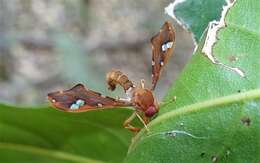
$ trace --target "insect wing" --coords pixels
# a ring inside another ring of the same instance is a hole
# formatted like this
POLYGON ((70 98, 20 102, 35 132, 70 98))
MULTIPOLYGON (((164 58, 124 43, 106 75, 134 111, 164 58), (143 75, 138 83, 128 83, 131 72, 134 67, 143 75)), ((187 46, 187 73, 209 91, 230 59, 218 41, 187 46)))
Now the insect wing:
POLYGON ((101 109, 118 107, 123 106, 131 106, 131 104, 127 102, 120 100, 115 99, 107 96, 103 96, 99 93, 93 91, 86 88, 82 84, 78 84, 72 88, 68 90, 50 93, 48 94, 48 98, 50 102, 51 102, 53 106, 61 110, 71 112, 81 112, 85 111, 101 109))
POLYGON ((158 80, 160 76, 162 70, 168 61, 170 57, 173 53, 175 41, 175 33, 174 29, 169 21, 165 22, 161 29, 159 33, 152 37, 151 41, 152 47, 152 90, 154 90, 156 86, 158 80))

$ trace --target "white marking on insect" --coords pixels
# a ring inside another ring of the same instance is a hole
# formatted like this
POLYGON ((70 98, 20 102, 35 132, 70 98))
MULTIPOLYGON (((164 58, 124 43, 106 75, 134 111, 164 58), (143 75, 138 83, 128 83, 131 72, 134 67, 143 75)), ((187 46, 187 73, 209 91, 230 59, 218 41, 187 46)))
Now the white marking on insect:
POLYGON ((162 62, 161 60, 160 65, 163 66, 164 64, 163 60, 162 62))
POLYGON ((129 97, 125 98, 119 98, 120 101, 129 102, 131 101, 131 98, 127 98, 129 97))
POLYGON ((97 104, 98 107, 102 107, 103 105, 100 103, 97 104))
POLYGON ((80 99, 79 98, 76 102, 76 106, 77 105, 80 107, 84 105, 85 103, 86 102, 80 99))
POLYGON ((152 60, 152 66, 156 65, 155 64, 154 60, 153 62, 152 60))
POLYGON ((172 48, 173 44, 173 42, 168 42, 162 45, 162 50, 163 52, 167 50, 168 49, 172 48))
POLYGON ((167 47, 164 43, 162 46, 162 50, 163 52, 167 50, 167 47))
POLYGON ((79 109, 79 105, 75 104, 72 104, 70 107, 71 110, 75 110, 79 109))
POLYGON ((55 103, 57 101, 54 99, 52 99, 52 102, 55 103))
POLYGON ((171 48, 173 46, 173 42, 169 42, 165 45, 167 45, 167 48, 171 48))

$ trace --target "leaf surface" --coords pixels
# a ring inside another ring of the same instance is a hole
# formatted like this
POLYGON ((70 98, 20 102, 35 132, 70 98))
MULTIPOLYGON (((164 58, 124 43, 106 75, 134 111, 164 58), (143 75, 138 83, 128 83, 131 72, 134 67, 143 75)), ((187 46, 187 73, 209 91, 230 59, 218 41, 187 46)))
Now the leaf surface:
POLYGON ((246 162, 260 162, 260 109, 260 59, 259 55, 260 49, 260 29, 258 26, 260 23, 260 1, 254 0, 240 0, 235 2, 234 6, 228 11, 225 18, 226 26, 218 31, 218 40, 213 47, 213 56, 222 64, 215 64, 201 52, 204 40, 201 41, 197 50, 190 62, 180 76, 175 84, 169 91, 164 100, 159 116, 148 125, 150 132, 141 131, 134 139, 130 147, 126 161, 132 163, 146 162, 150 163, 161 162, 246 162), (245 77, 241 77, 238 73, 230 70, 230 67, 236 67, 244 72, 245 77))
POLYGON ((55 109, 46 107, 37 109, 27 108, 17 108, 4 105, 0 105, 0 162, 74 162, 89 162, 93 163, 108 162, 121 162, 125 156, 132 134, 127 130, 122 127, 122 123, 132 112, 128 109, 115 109, 96 111, 85 112, 81 114, 62 112, 55 109))
POLYGON ((200 38, 201 38, 204 31, 207 27, 209 22, 215 20, 219 20, 221 15, 222 6, 226 3, 225 0, 174 0, 176 1, 170 5, 174 4, 175 8, 169 8, 170 16, 174 11, 175 18, 177 19, 179 23, 185 27, 191 32, 193 33, 196 42, 199 42, 200 38))

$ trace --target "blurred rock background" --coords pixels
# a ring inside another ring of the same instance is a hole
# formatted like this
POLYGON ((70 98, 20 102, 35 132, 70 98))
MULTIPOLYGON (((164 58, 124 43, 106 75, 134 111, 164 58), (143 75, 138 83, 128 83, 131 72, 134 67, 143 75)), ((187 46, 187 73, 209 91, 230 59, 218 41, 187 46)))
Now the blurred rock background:
POLYGON ((108 95, 124 95, 120 89, 115 92, 108 92, 105 80, 105 76, 106 72, 113 68, 119 69, 126 73, 133 81, 138 82, 142 79, 145 79, 148 86, 150 86, 151 71, 151 57, 150 38, 158 32, 165 20, 169 20, 174 24, 177 34, 175 53, 167 65, 167 69, 163 72, 162 77, 158 84, 155 94, 160 100, 166 91, 176 78, 178 74, 183 68, 190 57, 194 47, 190 34, 182 29, 173 19, 164 14, 164 8, 173 1, 167 0, 141 0, 137 1, 119 0, 10 0, 0 0, 0 102, 30 106, 42 104, 47 104, 46 94, 51 91, 68 88, 79 82, 85 84, 90 88, 108 95))

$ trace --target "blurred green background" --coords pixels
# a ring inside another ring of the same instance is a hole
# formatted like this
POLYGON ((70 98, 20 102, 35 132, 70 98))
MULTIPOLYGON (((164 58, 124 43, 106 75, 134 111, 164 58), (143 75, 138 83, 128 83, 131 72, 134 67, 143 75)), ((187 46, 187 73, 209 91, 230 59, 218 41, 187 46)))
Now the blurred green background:
POLYGON ((166 0, 141 0, 137 1, 117 0, 19 0, 0 0, 0 7, 0 102, 23 105, 39 105, 47 103, 46 94, 52 90, 66 89, 79 82, 94 90, 113 96, 123 94, 120 89, 113 93, 107 91, 107 87, 105 81, 105 76, 106 72, 113 68, 119 69, 126 73, 133 81, 138 82, 142 79, 146 80, 148 86, 150 86, 151 68, 151 57, 150 38, 158 32, 165 20, 170 20, 174 25, 176 29, 176 46, 174 55, 168 63, 166 71, 164 71, 155 93, 160 100, 168 88, 180 72, 191 55, 194 47, 190 33, 186 32, 169 17, 164 12, 164 8, 172 1, 166 0))

